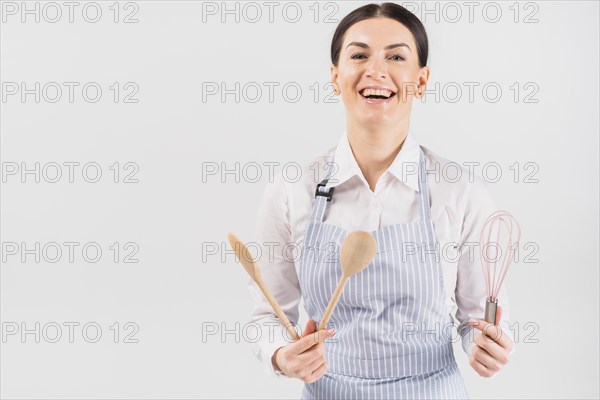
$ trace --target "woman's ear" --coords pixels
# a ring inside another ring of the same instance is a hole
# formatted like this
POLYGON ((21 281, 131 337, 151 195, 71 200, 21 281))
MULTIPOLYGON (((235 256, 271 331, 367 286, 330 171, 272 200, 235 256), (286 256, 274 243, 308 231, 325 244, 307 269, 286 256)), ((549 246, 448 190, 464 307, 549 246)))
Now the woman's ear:
POLYGON ((418 84, 417 93, 415 93, 415 98, 422 98, 424 94, 426 86, 427 83, 429 78, 430 72, 429 67, 425 66, 420 69, 418 80, 418 84))
POLYGON ((430 70, 427 66, 423 66, 420 71, 419 78, 419 85, 425 87, 429 79, 430 75, 430 70))
POLYGON ((334 93, 339 94, 338 73, 338 68, 334 65, 332 64, 330 68, 332 86, 333 84, 334 93))
POLYGON ((330 68, 331 78, 332 83, 337 83, 338 75, 338 68, 334 65, 332 64, 330 68))

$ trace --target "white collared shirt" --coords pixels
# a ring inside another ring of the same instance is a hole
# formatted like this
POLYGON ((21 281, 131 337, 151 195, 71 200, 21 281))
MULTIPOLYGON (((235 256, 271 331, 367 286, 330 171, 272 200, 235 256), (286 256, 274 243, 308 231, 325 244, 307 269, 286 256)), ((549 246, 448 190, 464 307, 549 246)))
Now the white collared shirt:
MULTIPOLYGON (((323 221, 349 231, 357 230, 374 231, 388 225, 416 222, 421 218, 418 189, 419 145, 409 133, 394 161, 378 180, 374 192, 370 188, 352 153, 345 130, 336 146, 313 158, 302 165, 302 175, 288 178, 281 171, 264 190, 258 214, 256 230, 256 242, 260 249, 258 264, 263 280, 291 322, 298 323, 301 294, 298 279, 299 255, 308 221, 310 217, 317 184, 325 177, 327 169, 335 153, 334 170, 326 188, 335 187, 333 195, 336 202, 328 204, 323 221)), ((443 167, 452 162, 423 147, 431 199, 431 214, 440 251, 440 262, 443 272, 447 297, 445 303, 448 313, 456 318, 455 326, 468 322, 469 318, 483 319, 486 299, 486 289, 479 252, 480 233, 486 219, 497 210, 485 181, 455 163, 449 168, 443 167)), ((270 359, 276 349, 290 342, 272 308, 254 281, 249 280, 248 286, 254 305, 250 321, 260 326, 260 338, 252 343, 252 351, 262 361, 266 373, 276 375, 270 359)), ((509 324, 508 294, 503 286, 498 296, 498 303, 502 308, 501 330, 513 339, 509 324)), ((462 348, 469 355, 474 345, 472 327, 462 337, 462 348)), ((304 324, 297 329, 304 330, 304 324)))

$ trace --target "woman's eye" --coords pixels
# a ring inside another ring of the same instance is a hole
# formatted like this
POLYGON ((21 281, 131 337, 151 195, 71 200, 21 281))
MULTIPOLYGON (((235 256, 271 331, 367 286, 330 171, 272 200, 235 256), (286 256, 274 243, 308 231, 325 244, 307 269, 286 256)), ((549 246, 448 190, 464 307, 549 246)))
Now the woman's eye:
MULTIPOLYGON (((366 58, 366 55, 363 53, 358 53, 351 56, 351 59, 361 59, 366 58)), ((395 61, 404 61, 404 59, 402 56, 398 55, 394 55, 394 56, 389 57, 395 61)))

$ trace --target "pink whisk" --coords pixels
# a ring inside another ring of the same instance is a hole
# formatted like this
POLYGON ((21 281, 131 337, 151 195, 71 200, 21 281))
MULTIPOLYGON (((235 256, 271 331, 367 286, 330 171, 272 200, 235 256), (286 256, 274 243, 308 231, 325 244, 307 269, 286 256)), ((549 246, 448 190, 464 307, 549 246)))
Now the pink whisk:
POLYGON ((486 285, 487 295, 484 319, 488 323, 496 324, 496 313, 498 302, 497 297, 505 278, 507 272, 516 251, 519 245, 521 234, 520 226, 513 216, 508 211, 497 211, 486 220, 482 229, 480 238, 482 267, 486 285), (504 243, 508 245, 501 248, 500 243, 503 224, 506 229, 504 243), (489 255, 489 248, 496 247, 497 251, 493 260, 489 255), (499 253, 506 249, 503 255, 502 261, 499 267, 497 265, 499 253), (496 241, 492 243, 491 238, 493 233, 496 233, 496 241), (516 235, 516 240, 512 240, 516 235))

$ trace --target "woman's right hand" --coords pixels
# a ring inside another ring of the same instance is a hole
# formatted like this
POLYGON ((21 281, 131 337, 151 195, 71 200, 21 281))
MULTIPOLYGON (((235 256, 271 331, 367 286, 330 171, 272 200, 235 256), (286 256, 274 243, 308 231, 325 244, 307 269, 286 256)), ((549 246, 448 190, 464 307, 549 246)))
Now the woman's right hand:
POLYGON ((298 341, 289 343, 276 350, 272 357, 273 364, 281 370, 283 374, 289 377, 297 378, 308 384, 317 380, 323 376, 327 371, 328 366, 326 362, 324 341, 335 334, 335 328, 325 329, 317 331, 317 326, 315 321, 311 319, 307 323, 305 330, 298 341))

